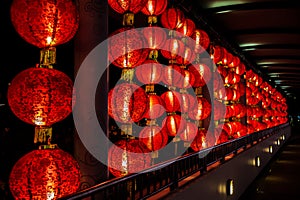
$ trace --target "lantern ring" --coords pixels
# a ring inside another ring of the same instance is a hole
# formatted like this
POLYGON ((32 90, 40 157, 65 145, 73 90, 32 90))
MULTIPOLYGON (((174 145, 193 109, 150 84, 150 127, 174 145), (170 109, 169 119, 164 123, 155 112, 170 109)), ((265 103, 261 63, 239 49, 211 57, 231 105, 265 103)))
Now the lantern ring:
MULTIPOLYGON (((136 29, 130 29, 112 36, 108 38, 99 44, 86 56, 79 69, 74 82, 74 89, 75 93, 74 97, 76 100, 76 104, 73 108, 73 118, 76 130, 82 142, 87 150, 98 160, 108 166, 107 158, 109 146, 110 147, 115 144, 111 142, 101 127, 98 120, 95 108, 95 96, 98 84, 100 79, 113 60, 117 59, 120 55, 114 54, 112 59, 107 60, 107 50, 112 41, 116 40, 120 37, 124 37, 124 34, 132 34, 132 30, 135 34, 137 30, 142 35, 143 28, 138 28, 136 29)), ((173 158, 172 154, 174 151, 170 144, 163 147, 170 151, 169 155, 165 154, 163 160, 169 160, 173 158)), ((208 87, 210 99, 214 99, 213 87, 208 87)), ((188 42, 185 44, 195 44, 195 40, 189 37, 185 37, 188 42)), ((211 120, 207 131, 213 132, 213 120, 211 120)), ((137 50, 143 48, 150 48, 146 42, 145 46, 137 47, 130 50, 137 50)), ((182 148, 178 155, 182 155, 187 149, 182 148)), ((205 57, 210 57, 206 51, 201 54, 205 57)), ((184 52, 181 52, 177 55, 184 57, 184 52)), ((184 37, 182 33, 176 32, 177 35, 184 37)), ((161 47, 162 50, 168 51, 168 49, 161 47)), ((214 63, 210 61, 211 67, 213 67, 214 63)), ((171 30, 162 28, 167 32, 171 30)), ((104 88, 105 92, 108 88, 104 88)), ((135 153, 130 152, 134 156, 135 153)), ((204 156, 207 154, 203 154, 200 156, 204 156)))

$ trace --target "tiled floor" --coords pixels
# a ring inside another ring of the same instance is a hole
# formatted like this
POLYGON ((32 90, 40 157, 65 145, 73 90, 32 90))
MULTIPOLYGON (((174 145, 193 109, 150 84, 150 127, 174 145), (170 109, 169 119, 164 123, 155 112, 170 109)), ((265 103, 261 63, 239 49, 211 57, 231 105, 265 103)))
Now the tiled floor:
POLYGON ((270 163, 265 169, 257 178, 244 194, 241 196, 240 200, 300 200, 300 129, 296 128, 292 131, 292 135, 289 140, 278 154, 270 163))

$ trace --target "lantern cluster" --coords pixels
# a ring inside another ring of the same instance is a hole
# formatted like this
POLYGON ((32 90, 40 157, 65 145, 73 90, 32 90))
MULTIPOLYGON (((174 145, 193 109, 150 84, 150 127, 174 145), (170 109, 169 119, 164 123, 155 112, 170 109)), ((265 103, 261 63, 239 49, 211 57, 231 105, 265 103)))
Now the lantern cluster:
POLYGON ((63 196, 76 192, 80 184, 80 171, 77 161, 68 153, 58 148, 56 144, 51 144, 52 132, 51 126, 69 116, 72 110, 73 86, 72 80, 64 73, 53 68, 56 63, 56 46, 70 41, 74 36, 78 28, 78 14, 76 6, 73 1, 65 0, 49 1, 41 0, 34 0, 29 2, 24 0, 13 0, 10 12, 12 24, 17 32, 24 40, 40 49, 40 60, 36 67, 26 69, 16 75, 9 86, 7 96, 9 105, 13 113, 21 120, 27 123, 35 126, 34 143, 40 144, 39 148, 28 153, 16 162, 10 174, 9 181, 10 190, 15 199, 57 199, 63 196))

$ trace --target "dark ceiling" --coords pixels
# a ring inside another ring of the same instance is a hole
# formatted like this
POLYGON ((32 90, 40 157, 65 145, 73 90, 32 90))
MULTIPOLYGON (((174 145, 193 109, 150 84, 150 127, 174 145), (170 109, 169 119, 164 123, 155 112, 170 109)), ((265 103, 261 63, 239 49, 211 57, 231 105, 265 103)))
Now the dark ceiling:
POLYGON ((292 106, 297 106, 297 99, 300 99, 300 5, 300 1, 280 0, 196 0, 192 6, 191 1, 183 0, 179 2, 186 8, 189 13, 194 13, 198 18, 211 26, 211 28, 232 45, 234 49, 247 59, 251 66, 261 72, 264 77, 275 87, 286 96, 292 106))

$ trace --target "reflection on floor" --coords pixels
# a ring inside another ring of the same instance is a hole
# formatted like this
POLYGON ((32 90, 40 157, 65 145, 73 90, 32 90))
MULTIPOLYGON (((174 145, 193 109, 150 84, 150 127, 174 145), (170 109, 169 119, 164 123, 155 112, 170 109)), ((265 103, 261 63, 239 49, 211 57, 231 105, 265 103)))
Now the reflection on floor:
POLYGON ((300 200, 300 129, 295 127, 294 131, 292 128, 292 134, 289 140, 286 144, 278 154, 263 171, 257 178, 244 194, 241 196, 240 200, 300 200))

